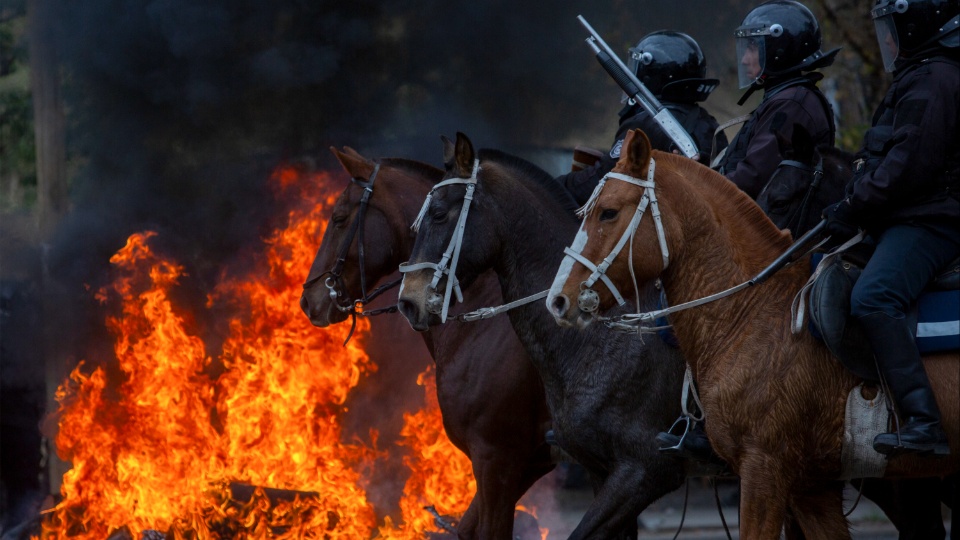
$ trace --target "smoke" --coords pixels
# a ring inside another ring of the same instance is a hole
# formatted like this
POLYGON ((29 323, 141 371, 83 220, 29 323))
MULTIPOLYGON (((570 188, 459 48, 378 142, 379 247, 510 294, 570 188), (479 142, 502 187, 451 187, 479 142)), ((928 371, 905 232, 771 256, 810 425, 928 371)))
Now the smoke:
MULTIPOLYGON (((203 317, 206 297, 226 267, 239 269, 237 261, 273 229, 281 203, 266 186, 278 164, 303 161, 318 169, 338 168, 327 147, 349 145, 368 155, 406 157, 437 164, 440 160, 439 136, 465 132, 479 146, 508 150, 582 144, 604 147, 614 132, 620 92, 596 64, 575 15, 584 14, 616 51, 624 51, 645 33, 669 26, 698 35, 688 14, 702 9, 717 10, 723 2, 695 0, 684 14, 671 3, 604 2, 587 5, 571 1, 497 0, 486 2, 413 1, 199 0, 87 0, 80 2, 37 1, 35 15, 44 22, 44 38, 54 43, 60 59, 67 119, 71 210, 51 239, 44 260, 42 336, 7 336, 8 351, 26 350, 17 340, 47 344, 31 353, 62 364, 63 374, 80 358, 111 358, 110 339, 103 327, 103 311, 90 294, 109 280, 109 259, 132 233, 156 229, 166 251, 187 268, 180 299, 203 317)), ((412 381, 427 362, 420 348, 365 383, 371 393, 359 398, 348 419, 347 431, 362 432, 361 417, 381 399, 382 422, 398 427, 403 404, 423 397, 412 381)), ((43 362, 12 362, 26 372, 15 380, 42 381, 43 362)), ((736 11, 723 10, 709 22, 727 32, 736 11)), ((407 332, 402 324, 384 331, 407 332)))

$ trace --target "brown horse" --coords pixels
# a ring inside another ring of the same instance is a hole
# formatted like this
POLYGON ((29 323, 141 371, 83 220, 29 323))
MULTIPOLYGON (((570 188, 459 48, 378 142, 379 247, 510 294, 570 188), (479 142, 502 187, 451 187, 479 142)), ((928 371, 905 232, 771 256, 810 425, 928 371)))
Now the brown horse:
MULTIPOLYGON (((478 492, 458 525, 460 539, 512 539, 515 504, 529 487, 554 467, 544 435, 550 422, 540 379, 507 319, 500 318, 476 323, 453 322, 421 334, 436 363, 437 392, 445 429, 450 440, 471 459, 478 492)), ((366 284, 374 284, 395 273, 399 263, 408 259, 414 240, 410 227, 424 198, 444 172, 421 162, 392 158, 372 162, 348 147, 343 152, 332 150, 352 180, 336 201, 321 245, 312 266, 301 300, 301 307, 314 325, 323 327, 346 320, 354 300, 367 296, 366 284), (371 187, 363 217, 360 210, 366 186, 371 187), (363 239, 361 259, 361 243, 350 238, 355 221, 358 239, 363 239)), ((477 293, 464 308, 469 309, 501 303, 498 284, 493 274, 486 274, 477 282, 477 293)))
MULTIPOLYGON (((846 396, 859 381, 831 357, 827 349, 808 333, 791 334, 790 304, 810 275, 808 258, 771 276, 766 282, 696 308, 672 313, 671 322, 696 381, 707 419, 707 433, 715 449, 741 477, 741 538, 779 538, 787 507, 791 509, 807 538, 850 538, 842 509, 841 454, 846 396)), ((613 171, 641 182, 611 181, 600 191, 583 224, 582 259, 596 262, 608 256, 631 222, 642 196, 656 195, 662 228, 656 225, 654 204, 605 272, 613 286, 629 294, 635 281, 644 282, 660 278, 672 306, 723 291, 750 280, 791 245, 791 234, 779 230, 751 199, 721 175, 688 159, 652 150, 646 136, 637 130, 626 137, 622 158, 613 171), (648 177, 652 157, 654 173, 648 177)), ((953 452, 948 458, 936 459, 904 455, 888 460, 886 477, 924 477, 945 475, 960 470, 960 367, 955 353, 925 356, 953 452)), ((585 326, 597 317, 580 309, 578 298, 592 271, 581 264, 563 265, 546 303, 560 324, 585 326)), ((598 284, 600 312, 615 304, 610 292, 598 284)))

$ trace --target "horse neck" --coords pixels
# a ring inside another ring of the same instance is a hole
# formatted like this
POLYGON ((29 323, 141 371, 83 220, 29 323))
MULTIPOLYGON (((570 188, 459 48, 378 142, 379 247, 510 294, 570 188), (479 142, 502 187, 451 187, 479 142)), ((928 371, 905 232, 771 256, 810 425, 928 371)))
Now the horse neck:
POLYGON ((493 217, 498 225, 499 251, 494 258, 494 269, 499 276, 505 301, 512 301, 548 289, 563 256, 563 251, 575 234, 578 223, 572 215, 568 216, 551 200, 550 196, 523 182, 511 178, 512 182, 499 182, 492 190, 491 194, 496 203, 490 209, 498 214, 493 217))
MULTIPOLYGON (((530 186, 518 183, 501 183, 486 194, 494 200, 481 202, 488 211, 497 213, 488 222, 499 223, 497 230, 489 232, 498 236, 499 251, 493 259, 493 266, 498 276, 504 302, 510 302, 548 289, 563 256, 563 249, 575 235, 577 223, 571 214, 568 218, 550 199, 550 195, 534 190, 530 186)), ((559 410, 570 377, 569 372, 581 359, 570 351, 592 350, 581 345, 586 341, 598 340, 594 332, 586 333, 559 327, 544 306, 544 300, 538 300, 509 311, 509 316, 514 329, 540 374, 553 410, 559 410)))
MULTIPOLYGON (((788 235, 780 232, 744 194, 719 174, 709 178, 697 178, 666 187, 664 196, 674 200, 669 207, 681 210, 672 215, 664 214, 663 220, 680 219, 682 245, 671 251, 671 261, 662 278, 669 304, 676 305, 714 294, 748 281, 774 260, 789 246, 788 235)), ((723 365, 710 365, 711 361, 735 360, 737 351, 752 335, 789 335, 789 309, 794 295, 809 274, 801 262, 774 275, 760 286, 746 288, 725 298, 671 315, 671 320, 688 361, 698 370, 724 369, 723 365), (786 311, 785 317, 775 315, 786 311)))
POLYGON ((409 260, 415 239, 415 234, 410 228, 421 208, 425 198, 434 185, 434 180, 422 175, 410 173, 400 170, 394 170, 389 182, 383 182, 384 186, 374 187, 382 189, 380 204, 385 211, 392 235, 396 239, 397 245, 393 251, 398 259, 398 264, 409 260))

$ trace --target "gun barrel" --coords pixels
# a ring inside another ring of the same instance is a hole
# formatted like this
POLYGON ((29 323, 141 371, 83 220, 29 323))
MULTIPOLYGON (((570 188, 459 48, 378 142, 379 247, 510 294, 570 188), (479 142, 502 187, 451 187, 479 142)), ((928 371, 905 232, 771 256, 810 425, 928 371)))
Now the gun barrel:
POLYGON ((578 20, 591 35, 586 41, 593 51, 600 64, 625 92, 645 109, 661 127, 684 155, 698 160, 699 152, 694 141, 672 115, 621 60, 617 54, 613 52, 607 44, 582 15, 577 15, 578 20))

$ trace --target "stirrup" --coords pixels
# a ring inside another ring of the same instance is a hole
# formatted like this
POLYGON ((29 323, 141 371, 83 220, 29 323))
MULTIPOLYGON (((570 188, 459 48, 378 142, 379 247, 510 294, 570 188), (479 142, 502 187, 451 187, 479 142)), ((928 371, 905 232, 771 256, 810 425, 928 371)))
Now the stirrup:
POLYGON ((691 417, 684 415, 677 419, 665 433, 670 435, 674 435, 674 431, 677 426, 683 422, 685 422, 683 433, 681 434, 678 442, 672 446, 662 446, 657 449, 661 452, 671 454, 679 454, 687 436, 692 430, 694 421, 691 417))

